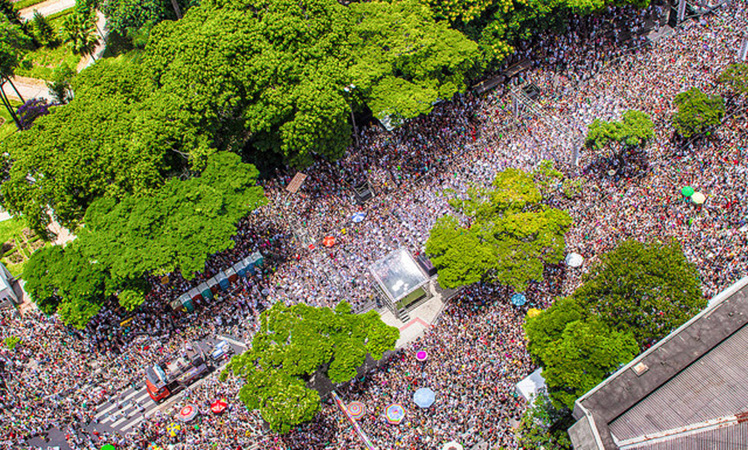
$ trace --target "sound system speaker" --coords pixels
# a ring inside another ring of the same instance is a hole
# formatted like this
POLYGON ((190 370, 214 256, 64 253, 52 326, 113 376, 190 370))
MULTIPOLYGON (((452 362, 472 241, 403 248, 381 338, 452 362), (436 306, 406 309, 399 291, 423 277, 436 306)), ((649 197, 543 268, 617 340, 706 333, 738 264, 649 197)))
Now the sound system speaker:
POLYGON ((373 191, 368 181, 368 180, 360 184, 353 186, 354 193, 356 200, 359 204, 362 204, 374 197, 373 191))
POLYGON ((430 278, 436 275, 438 271, 437 270, 429 259, 423 254, 419 254, 416 258, 417 262, 423 270, 427 273, 430 278))

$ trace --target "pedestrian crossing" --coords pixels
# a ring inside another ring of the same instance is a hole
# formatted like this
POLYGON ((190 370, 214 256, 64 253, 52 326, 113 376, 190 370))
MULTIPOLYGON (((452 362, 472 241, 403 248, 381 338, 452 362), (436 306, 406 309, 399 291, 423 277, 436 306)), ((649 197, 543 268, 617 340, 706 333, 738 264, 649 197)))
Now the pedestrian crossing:
POLYGON ((159 405, 151 399, 146 389, 144 387, 140 389, 129 388, 120 395, 101 405, 97 409, 95 420, 121 433, 126 433, 130 431, 147 417, 159 408, 159 405))
MULTIPOLYGON (((94 417, 95 421, 106 426, 119 433, 125 434, 133 430, 137 425, 160 409, 165 408, 182 398, 184 391, 171 397, 162 404, 158 404, 151 399, 144 385, 138 389, 130 387, 98 406, 94 417)), ((226 340, 231 346, 234 352, 241 353, 246 347, 245 343, 230 335, 224 334, 198 344, 202 346, 209 341, 213 344, 221 340, 226 340)), ((218 373, 225 366, 225 362, 217 369, 218 373)), ((206 354, 210 354, 208 348, 204 348, 206 354)))

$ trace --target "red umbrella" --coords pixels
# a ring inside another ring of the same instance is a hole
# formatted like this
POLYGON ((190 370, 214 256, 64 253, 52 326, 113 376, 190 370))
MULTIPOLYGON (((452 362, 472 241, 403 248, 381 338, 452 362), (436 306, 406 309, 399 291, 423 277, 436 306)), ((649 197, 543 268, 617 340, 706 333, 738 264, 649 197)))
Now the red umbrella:
POLYGON ((186 404, 180 411, 177 416, 178 419, 184 422, 188 422, 192 420, 197 416, 198 412, 197 407, 191 404, 186 404))
POLYGON ((335 238, 331 236, 328 236, 323 239, 323 245, 326 247, 333 247, 335 244, 335 238))
POLYGON ((216 414, 219 414, 223 412, 227 406, 227 403, 225 399, 221 398, 215 402, 211 405, 211 411, 216 414))

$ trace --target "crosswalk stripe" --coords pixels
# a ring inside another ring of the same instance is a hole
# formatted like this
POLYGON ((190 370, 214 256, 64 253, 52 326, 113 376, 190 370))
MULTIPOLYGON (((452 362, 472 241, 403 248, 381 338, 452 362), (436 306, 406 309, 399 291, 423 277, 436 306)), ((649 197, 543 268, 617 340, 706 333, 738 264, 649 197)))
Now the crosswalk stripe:
MULTIPOLYGON (((97 420, 111 410, 117 406, 116 397, 114 397, 111 405, 100 411, 95 417, 96 421, 97 420)), ((142 389, 134 391, 129 394, 124 398, 123 403, 127 401, 137 394, 141 392, 145 392, 145 396, 148 396, 147 390, 143 387, 142 389)), ((143 398, 142 394, 138 401, 143 398)))
POLYGON ((138 403, 141 403, 144 399, 149 398, 150 398, 150 396, 146 389, 143 395, 142 395, 136 399, 137 404, 138 403))
POLYGON ((120 427, 120 431, 125 432, 137 425, 144 420, 142 415, 139 415, 129 422, 125 424, 120 427))
POLYGON ((115 422, 109 425, 113 428, 115 428, 119 426, 117 425, 127 420, 128 418, 129 417, 125 416, 121 418, 120 418, 115 422))

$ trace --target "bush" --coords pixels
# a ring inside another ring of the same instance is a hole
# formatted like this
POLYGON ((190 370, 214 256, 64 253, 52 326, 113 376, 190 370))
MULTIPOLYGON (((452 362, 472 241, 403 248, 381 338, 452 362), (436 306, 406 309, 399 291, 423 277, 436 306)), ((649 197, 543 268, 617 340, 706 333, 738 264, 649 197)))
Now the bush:
POLYGON ((720 124, 721 120, 725 114, 725 108, 724 101, 720 95, 709 96, 698 88, 693 88, 688 91, 679 94, 675 97, 674 101, 677 111, 672 118, 672 122, 674 127, 680 136, 687 139, 704 133, 709 129, 720 124))
POLYGON ((32 126, 34 121, 39 117, 49 114, 49 105, 46 99, 40 98, 35 98, 26 101, 23 105, 19 106, 17 113, 23 130, 28 130, 32 126))
POLYGON ((9 336, 4 339, 4 343, 6 347, 10 350, 14 350, 16 346, 22 344, 22 340, 19 338, 15 336, 9 336))
POLYGON ((66 104, 71 100, 73 96, 71 88, 71 82, 75 75, 75 72, 64 62, 55 69, 52 75, 52 81, 46 83, 47 87, 52 95, 55 102, 59 104, 66 104))
POLYGON ((33 31, 38 41, 43 45, 49 47, 54 47, 59 44, 59 42, 56 33, 48 21, 42 14, 35 10, 32 22, 33 31))

